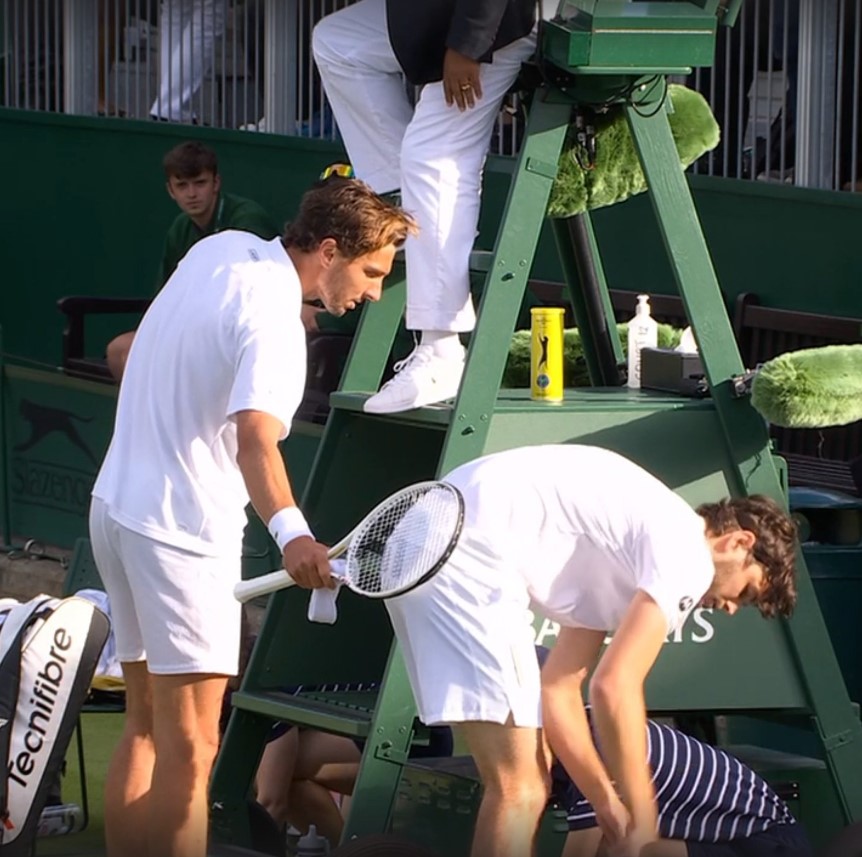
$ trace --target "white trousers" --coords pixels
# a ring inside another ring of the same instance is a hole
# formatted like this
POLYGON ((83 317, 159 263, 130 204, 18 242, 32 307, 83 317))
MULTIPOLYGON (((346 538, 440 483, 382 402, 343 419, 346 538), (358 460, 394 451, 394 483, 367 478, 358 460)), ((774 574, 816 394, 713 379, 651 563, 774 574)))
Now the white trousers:
POLYGON ((224 33, 226 0, 163 0, 159 20, 160 42, 160 74, 159 95, 149 111, 151 115, 174 121, 189 121, 196 117, 192 108, 192 99, 201 87, 206 73, 213 65, 215 40, 224 33))
POLYGON ((403 207, 417 218, 421 234, 408 240, 406 251, 407 281, 407 327, 416 330, 469 331, 476 323, 469 288, 469 260, 479 220, 482 173, 491 135, 504 96, 517 77, 522 64, 535 51, 535 33, 523 38, 494 53, 493 62, 481 64, 480 76, 483 95, 474 108, 460 112, 456 106, 447 107, 441 82, 424 85, 414 110, 388 37, 384 0, 363 0, 324 18, 313 30, 313 52, 334 115, 357 176, 381 194, 400 187, 403 207))

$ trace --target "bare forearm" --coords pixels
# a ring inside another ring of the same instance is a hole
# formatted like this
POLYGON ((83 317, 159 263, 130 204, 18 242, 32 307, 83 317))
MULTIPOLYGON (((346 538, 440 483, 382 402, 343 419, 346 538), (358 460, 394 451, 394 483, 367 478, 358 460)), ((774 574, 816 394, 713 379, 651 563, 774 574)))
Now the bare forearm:
POLYGON ((657 832, 657 816, 654 791, 648 766, 647 747, 646 714, 642 687, 634 686, 627 688, 609 688, 600 686, 591 688, 592 714, 606 766, 617 787, 618 791, 631 814, 634 828, 642 831, 657 832))
POLYGON ((237 462, 244 479, 252 505, 262 521, 266 524, 278 510, 296 504, 283 459, 276 444, 248 443, 238 451, 237 462))
POLYGON ((543 689, 543 725, 552 751, 588 801, 595 807, 603 805, 614 796, 615 792, 606 768, 597 752, 593 741, 581 695, 581 682, 573 679, 556 681, 543 689))

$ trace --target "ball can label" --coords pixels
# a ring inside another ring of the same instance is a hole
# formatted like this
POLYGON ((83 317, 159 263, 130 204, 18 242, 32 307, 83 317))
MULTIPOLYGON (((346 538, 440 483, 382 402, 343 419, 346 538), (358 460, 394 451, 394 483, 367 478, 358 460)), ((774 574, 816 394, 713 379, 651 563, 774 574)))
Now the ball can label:
POLYGON ((531 399, 548 402, 562 402, 564 395, 563 356, 564 308, 535 307, 531 309, 531 399))

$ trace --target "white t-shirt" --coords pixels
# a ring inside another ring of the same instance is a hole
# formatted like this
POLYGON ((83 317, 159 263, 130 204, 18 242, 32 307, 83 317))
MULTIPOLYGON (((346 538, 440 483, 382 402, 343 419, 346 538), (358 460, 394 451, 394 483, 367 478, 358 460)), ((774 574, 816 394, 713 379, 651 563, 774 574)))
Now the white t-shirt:
POLYGON ((297 272, 278 238, 267 242, 248 232, 228 230, 202 240, 191 248, 147 311, 135 336, 121 384, 113 437, 92 493, 108 506, 110 516, 133 531, 177 547, 210 556, 239 556, 248 494, 236 461, 237 441, 234 415, 241 410, 259 410, 280 419, 285 437, 303 395, 306 375, 306 339, 300 316, 301 288, 297 272))
POLYGON ((642 468, 618 454, 598 447, 568 444, 519 447, 474 460, 454 470, 444 478, 462 491, 465 501, 465 534, 484 543, 505 564, 514 564, 524 580, 537 611, 564 626, 615 631, 638 589, 650 594, 666 616, 669 634, 682 624, 713 582, 714 568, 706 540, 703 519, 677 494, 642 468))

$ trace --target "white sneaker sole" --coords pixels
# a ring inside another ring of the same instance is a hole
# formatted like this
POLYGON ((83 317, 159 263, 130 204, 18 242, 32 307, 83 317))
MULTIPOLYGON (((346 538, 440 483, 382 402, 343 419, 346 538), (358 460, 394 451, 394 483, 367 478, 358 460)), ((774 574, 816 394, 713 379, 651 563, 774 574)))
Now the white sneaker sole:
POLYGON ((378 394, 373 395, 363 403, 363 412, 376 414, 399 413, 434 404, 437 404, 456 397, 458 392, 457 387, 454 392, 445 390, 439 391, 441 393, 405 402, 404 400, 394 402, 376 401, 378 394))

